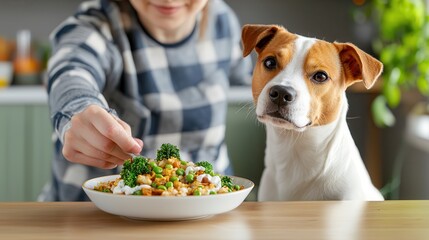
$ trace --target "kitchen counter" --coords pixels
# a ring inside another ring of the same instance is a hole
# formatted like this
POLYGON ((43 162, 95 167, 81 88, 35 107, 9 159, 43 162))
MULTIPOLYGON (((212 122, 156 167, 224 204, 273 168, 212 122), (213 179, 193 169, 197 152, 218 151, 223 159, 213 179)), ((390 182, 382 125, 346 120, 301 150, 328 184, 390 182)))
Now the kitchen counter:
POLYGON ((428 239, 429 233, 429 201, 395 201, 373 202, 347 201, 321 201, 317 202, 246 202, 230 212, 197 220, 164 222, 143 221, 133 220, 103 212, 90 202, 60 202, 44 203, 28 202, 24 203, 8 202, 0 203, 0 239, 128 239, 242 239, 339 239, 356 240, 365 239, 384 240, 407 239, 418 240, 428 239))
MULTIPOLYGON (((39 104, 47 104, 48 97, 44 86, 13 86, 5 88, 0 88, 0 105, 17 104, 30 104, 34 105, 39 104)), ((235 86, 231 87, 228 93, 228 99, 229 103, 235 103, 250 102, 252 101, 251 88, 244 86, 235 86)))
POLYGON ((5 88, 0 88, 0 105, 23 104, 29 104, 34 105, 47 104, 48 97, 47 96, 46 90, 44 86, 12 86, 5 88))

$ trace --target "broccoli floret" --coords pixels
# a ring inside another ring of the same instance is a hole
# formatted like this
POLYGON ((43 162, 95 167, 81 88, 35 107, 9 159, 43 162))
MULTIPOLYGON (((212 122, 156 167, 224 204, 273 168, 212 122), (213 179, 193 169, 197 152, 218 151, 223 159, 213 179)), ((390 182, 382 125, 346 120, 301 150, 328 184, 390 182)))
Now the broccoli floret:
POLYGON ((202 162, 197 162, 196 164, 197 166, 201 166, 205 168, 205 173, 209 174, 213 176, 214 175, 213 168, 212 164, 207 161, 200 161, 202 162))
POLYGON ((137 156, 133 158, 131 166, 131 170, 135 172, 137 175, 142 174, 146 174, 151 172, 149 165, 148 159, 142 156, 137 156))
POLYGON ((157 152, 157 156, 156 160, 159 161, 163 160, 164 159, 168 159, 172 157, 174 157, 178 159, 180 159, 180 155, 178 147, 168 143, 164 143, 166 144, 162 144, 160 148, 157 152))
POLYGON ((222 176, 221 179, 221 183, 222 187, 226 187, 232 190, 232 189, 234 186, 234 185, 231 178, 227 176, 222 176))
POLYGON ((131 160, 126 160, 124 163, 121 173, 120 172, 121 177, 124 181, 125 185, 132 187, 136 186, 136 184, 137 176, 141 174, 146 174, 151 172, 149 165, 148 160, 142 156, 139 156, 135 157, 131 160))
POLYGON ((131 187, 134 187, 136 184, 137 175, 130 169, 132 168, 131 165, 132 165, 131 160, 126 160, 124 163, 123 168, 120 173, 121 178, 124 180, 125 185, 127 185, 131 187))

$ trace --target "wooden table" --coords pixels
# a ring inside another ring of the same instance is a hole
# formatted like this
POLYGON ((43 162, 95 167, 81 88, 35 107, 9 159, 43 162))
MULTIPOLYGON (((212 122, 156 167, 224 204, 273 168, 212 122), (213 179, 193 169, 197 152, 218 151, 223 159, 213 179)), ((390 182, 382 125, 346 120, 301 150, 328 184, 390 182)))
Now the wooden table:
POLYGON ((170 222, 156 222, 132 220, 102 212, 90 202, 22 203, 0 203, 0 239, 151 239, 264 239, 342 239, 346 240, 365 239, 401 239, 408 240, 429 239, 429 201, 342 202, 245 202, 236 209, 230 212, 197 220, 170 222))

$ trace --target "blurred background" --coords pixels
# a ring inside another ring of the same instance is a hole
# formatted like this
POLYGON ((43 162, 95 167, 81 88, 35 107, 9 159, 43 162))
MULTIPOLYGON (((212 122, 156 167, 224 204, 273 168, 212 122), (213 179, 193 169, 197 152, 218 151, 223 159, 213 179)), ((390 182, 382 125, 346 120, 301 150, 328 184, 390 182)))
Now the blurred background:
MULTIPOLYGON (((426 0, 287 0, 225 0, 237 14, 242 24, 280 24, 292 32, 329 41, 351 42, 384 62, 385 71, 374 88, 367 91, 361 84, 356 84, 347 91, 350 107, 348 118, 350 129, 374 183, 388 199, 429 199, 429 120, 427 98, 429 91, 429 35, 428 4, 426 0)), ((44 83, 46 63, 50 53, 48 38, 51 31, 62 21, 74 12, 81 1, 75 0, 56 1, 52 0, 2 0, 0 11, 0 166, 0 186, 3 190, 0 195, 0 201, 35 201, 43 185, 50 177, 50 162, 52 158, 51 127, 44 83)), ((231 89, 230 98, 227 127, 227 142, 236 175, 246 177, 258 183, 262 172, 265 143, 265 131, 263 126, 257 122, 253 112, 250 89, 231 89)))

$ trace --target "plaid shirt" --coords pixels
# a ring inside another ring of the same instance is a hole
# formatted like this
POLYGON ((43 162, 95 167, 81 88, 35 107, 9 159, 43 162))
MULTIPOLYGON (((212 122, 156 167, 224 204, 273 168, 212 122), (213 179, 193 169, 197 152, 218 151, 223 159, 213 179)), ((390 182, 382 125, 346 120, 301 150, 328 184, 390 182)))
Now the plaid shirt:
POLYGON ((241 58, 240 37, 241 27, 234 13, 222 0, 210 0, 207 27, 203 38, 199 37, 200 28, 199 19, 192 33, 180 42, 173 44, 162 44, 151 37, 140 23, 135 12, 127 1, 96 0, 82 3, 76 13, 57 27, 51 35, 53 54, 48 65, 48 92, 52 123, 57 137, 55 144, 56 152, 52 167, 53 181, 44 190, 39 199, 47 201, 65 201, 88 200, 81 189, 82 183, 87 179, 99 176, 118 173, 119 169, 105 170, 72 163, 66 160, 61 154, 63 136, 68 127, 71 117, 91 104, 96 104, 115 114, 130 125, 134 136, 144 140, 144 147, 141 154, 148 157, 155 157, 156 151, 162 143, 170 143, 179 146, 183 160, 212 162, 217 172, 231 175, 230 165, 224 140, 227 104, 226 94, 230 85, 250 84, 251 60, 241 58))

